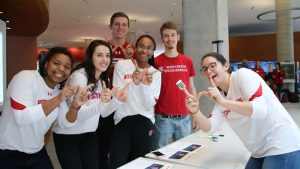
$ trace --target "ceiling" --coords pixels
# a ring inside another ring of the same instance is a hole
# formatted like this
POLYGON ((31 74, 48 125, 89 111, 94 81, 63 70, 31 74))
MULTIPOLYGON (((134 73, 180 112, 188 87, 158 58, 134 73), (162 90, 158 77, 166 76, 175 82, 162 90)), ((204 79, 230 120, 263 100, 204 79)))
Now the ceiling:
MULTIPOLYGON (((162 23, 168 20, 174 21, 182 28, 182 0, 49 0, 49 24, 47 28, 38 38, 38 47, 45 47, 61 46, 70 47, 85 47, 89 39, 111 39, 111 32, 108 25, 110 17, 114 12, 121 11, 125 12, 130 18, 133 25, 129 31, 135 32, 136 36, 146 33, 153 35, 158 43, 160 43, 159 28, 162 23)), ((275 0, 228 0, 228 7, 229 29, 230 36, 246 35, 271 33, 275 32, 275 21, 261 21, 256 18, 261 13, 275 9, 275 0)), ((300 31, 300 10, 293 10, 292 15, 299 18, 293 21, 294 32, 300 31)), ((291 0, 292 6, 300 8, 300 0, 291 0)), ((262 19, 274 19, 276 16, 272 13, 262 17, 262 19)), ((9 0, 0 0, 5 1, 9 2, 9 0)), ((22 0, 17 1, 22 2, 22 0)))

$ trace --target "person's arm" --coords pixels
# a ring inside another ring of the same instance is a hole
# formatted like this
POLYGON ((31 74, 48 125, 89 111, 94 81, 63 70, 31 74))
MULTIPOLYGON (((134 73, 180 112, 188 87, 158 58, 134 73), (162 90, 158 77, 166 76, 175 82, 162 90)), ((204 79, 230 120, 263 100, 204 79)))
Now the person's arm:
POLYGON ((140 84, 140 85, 142 89, 142 94, 144 99, 143 104, 143 105, 146 110, 151 109, 154 107, 157 102, 158 98, 160 94, 161 86, 161 72, 155 70, 151 77, 151 83, 150 85, 140 84))
POLYGON ((74 72, 69 78, 70 85, 79 88, 77 89, 77 93, 78 94, 73 97, 68 98, 67 103, 67 107, 68 108, 60 110, 63 112, 59 115, 63 117, 59 119, 59 123, 66 126, 70 126, 72 125, 67 123, 74 123, 79 119, 84 119, 82 120, 89 118, 94 115, 98 113, 102 109, 103 105, 99 98, 98 100, 88 104, 86 104, 88 91, 87 89, 91 87, 92 84, 91 84, 87 86, 87 80, 86 75, 82 72, 77 71, 79 72, 74 72), (79 102, 75 100, 77 96, 77 100, 79 99, 79 95, 81 95, 83 99, 79 104, 79 102))
POLYGON ((38 79, 35 78, 33 73, 29 71, 23 71, 14 76, 8 88, 8 93, 10 97, 10 103, 15 121, 18 125, 23 126, 30 125, 40 120, 45 118, 49 114, 59 105, 62 99, 59 95, 49 100, 45 103, 39 104, 35 103, 37 102, 38 88, 41 86, 38 86, 38 79))
POLYGON ((238 90, 240 94, 241 100, 229 100, 223 97, 211 78, 210 77, 210 82, 211 86, 208 90, 209 94, 208 94, 211 98, 213 100, 219 105, 239 114, 253 118, 265 118, 267 113, 267 108, 265 100, 263 96, 263 88, 262 84, 263 82, 258 76, 255 72, 245 69, 241 69, 235 73, 235 80, 234 84, 229 84, 234 86, 238 90))
POLYGON ((224 118, 224 116, 221 112, 221 110, 219 106, 215 105, 210 117, 211 118, 207 118, 200 110, 199 104, 199 100, 202 95, 206 95, 207 92, 206 91, 200 92, 195 97, 190 94, 186 91, 185 90, 186 98, 186 105, 190 112, 191 112, 192 120, 192 128, 195 129, 201 129, 205 132, 208 132, 212 134, 215 133, 222 122, 224 118))

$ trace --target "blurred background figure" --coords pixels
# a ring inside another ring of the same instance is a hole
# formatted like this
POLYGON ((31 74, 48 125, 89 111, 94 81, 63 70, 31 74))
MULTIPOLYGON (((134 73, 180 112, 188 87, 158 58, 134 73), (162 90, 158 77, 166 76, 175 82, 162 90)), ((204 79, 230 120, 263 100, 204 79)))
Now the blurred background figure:
POLYGON ((265 72, 261 67, 261 62, 260 61, 256 61, 256 65, 254 69, 252 70, 254 71, 260 75, 263 79, 265 79, 266 73, 265 72))

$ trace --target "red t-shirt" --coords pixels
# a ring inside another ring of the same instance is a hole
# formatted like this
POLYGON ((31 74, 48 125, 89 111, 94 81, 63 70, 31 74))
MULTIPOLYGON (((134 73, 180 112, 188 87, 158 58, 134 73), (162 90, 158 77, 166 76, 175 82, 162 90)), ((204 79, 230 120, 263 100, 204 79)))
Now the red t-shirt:
POLYGON ((155 107, 155 114, 172 115, 188 115, 189 112, 185 104, 185 96, 184 92, 179 89, 176 84, 177 80, 182 80, 185 84, 188 91, 190 87, 190 77, 195 76, 195 72, 193 64, 192 59, 180 53, 176 58, 169 58, 163 53, 155 58, 155 64, 156 68, 162 72, 161 89, 160 95, 157 103, 155 107))

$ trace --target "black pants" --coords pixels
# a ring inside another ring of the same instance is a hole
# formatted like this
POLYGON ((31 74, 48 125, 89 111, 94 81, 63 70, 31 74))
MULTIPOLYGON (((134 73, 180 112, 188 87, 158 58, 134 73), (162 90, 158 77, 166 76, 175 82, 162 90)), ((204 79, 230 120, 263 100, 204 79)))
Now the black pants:
POLYGON ((154 132, 154 124, 147 118, 143 116, 139 115, 135 115, 133 116, 129 116, 122 119, 115 127, 112 139, 111 151, 109 165, 109 169, 114 169, 119 167, 130 161, 143 156, 153 150, 154 132))
POLYGON ((38 152, 33 154, 29 154, 22 152, 21 152, 14 150, 1 150, 0 148, 0 168, 3 169, 54 169, 54 168, 48 155, 45 148, 44 147, 38 152))
POLYGON ((88 133, 73 135, 66 135, 53 133, 53 138, 58 159, 62 168, 63 169, 99 169, 98 155, 98 151, 97 136, 95 132, 90 132, 92 133, 88 133))
POLYGON ((108 164, 109 158, 108 160, 110 150, 111 138, 113 133, 114 127, 114 118, 113 120, 114 113, 109 116, 105 118, 100 117, 99 123, 97 131, 98 135, 99 161, 99 163, 100 169, 106 169, 108 168, 108 164))

